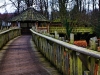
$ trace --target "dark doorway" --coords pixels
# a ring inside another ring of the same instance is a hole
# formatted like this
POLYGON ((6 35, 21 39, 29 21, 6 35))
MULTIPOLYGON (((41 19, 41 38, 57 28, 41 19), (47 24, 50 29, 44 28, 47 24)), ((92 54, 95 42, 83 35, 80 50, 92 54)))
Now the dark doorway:
POLYGON ((31 30, 30 32, 31 27, 21 27, 21 34, 24 35, 31 35, 31 30))
POLYGON ((21 34, 24 35, 31 35, 31 31, 30 30, 32 27, 32 25, 28 23, 21 23, 21 34))

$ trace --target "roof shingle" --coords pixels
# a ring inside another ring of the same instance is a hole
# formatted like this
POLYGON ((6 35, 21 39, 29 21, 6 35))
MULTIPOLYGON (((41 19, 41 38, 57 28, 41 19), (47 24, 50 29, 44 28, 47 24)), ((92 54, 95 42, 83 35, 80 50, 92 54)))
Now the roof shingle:
POLYGON ((48 19, 33 8, 29 8, 27 9, 20 14, 12 18, 11 21, 48 21, 50 20, 46 20, 48 19))

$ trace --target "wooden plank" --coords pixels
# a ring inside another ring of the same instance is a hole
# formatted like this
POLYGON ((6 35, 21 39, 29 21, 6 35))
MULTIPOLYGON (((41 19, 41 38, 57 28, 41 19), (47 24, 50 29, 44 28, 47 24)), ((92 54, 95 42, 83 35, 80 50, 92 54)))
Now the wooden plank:
POLYGON ((69 54, 69 58, 70 70, 70 75, 74 75, 73 72, 73 56, 71 51, 69 54))
POLYGON ((62 59, 62 72, 64 72, 64 49, 65 49, 62 45, 62 51, 61 49, 62 53, 62 57, 61 55, 62 59))
POLYGON ((53 54, 53 59, 52 60, 54 65, 56 65, 56 48, 57 46, 55 42, 53 45, 53 52, 52 56, 53 54))
POLYGON ((76 75, 82 75, 82 62, 78 56, 80 55, 80 53, 76 53, 76 75))
POLYGON ((69 61, 70 63, 69 58, 69 52, 67 48, 65 52, 64 50, 64 74, 69 75, 70 75, 70 69, 69 71, 70 67, 69 69, 70 66, 69 61))
POLYGON ((98 71, 97 75, 100 75, 100 59, 98 62, 98 71))
POLYGON ((73 68, 73 75, 77 75, 76 72, 76 66, 77 68, 76 63, 77 63, 76 60, 76 52, 73 52, 73 56, 72 54, 73 58, 72 62, 73 68))
POLYGON ((90 69, 90 75, 94 75, 95 67, 95 58, 91 57, 90 60, 91 58, 90 69))
POLYGON ((80 54, 79 57, 82 63, 83 67, 82 69, 88 71, 89 69, 89 65, 87 64, 91 64, 89 62, 88 56, 84 55, 85 54, 80 54))

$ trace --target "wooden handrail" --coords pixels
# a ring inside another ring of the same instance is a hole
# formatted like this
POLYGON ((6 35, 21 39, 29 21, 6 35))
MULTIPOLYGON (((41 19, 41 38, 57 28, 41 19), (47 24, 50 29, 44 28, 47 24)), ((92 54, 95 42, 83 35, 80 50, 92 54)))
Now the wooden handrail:
POLYGON ((31 29, 30 30, 31 32, 39 36, 49 40, 53 42, 63 46, 69 49, 83 54, 97 58, 99 58, 100 60, 100 52, 95 51, 85 48, 76 46, 62 41, 56 39, 42 34, 36 32, 31 29))

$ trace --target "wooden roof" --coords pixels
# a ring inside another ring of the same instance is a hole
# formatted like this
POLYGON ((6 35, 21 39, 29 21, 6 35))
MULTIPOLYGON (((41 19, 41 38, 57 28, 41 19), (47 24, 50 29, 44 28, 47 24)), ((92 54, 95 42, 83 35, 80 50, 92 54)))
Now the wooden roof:
POLYGON ((34 8, 31 7, 27 9, 18 15, 12 18, 10 21, 50 21, 48 20, 47 20, 45 16, 44 16, 34 9, 34 8))

